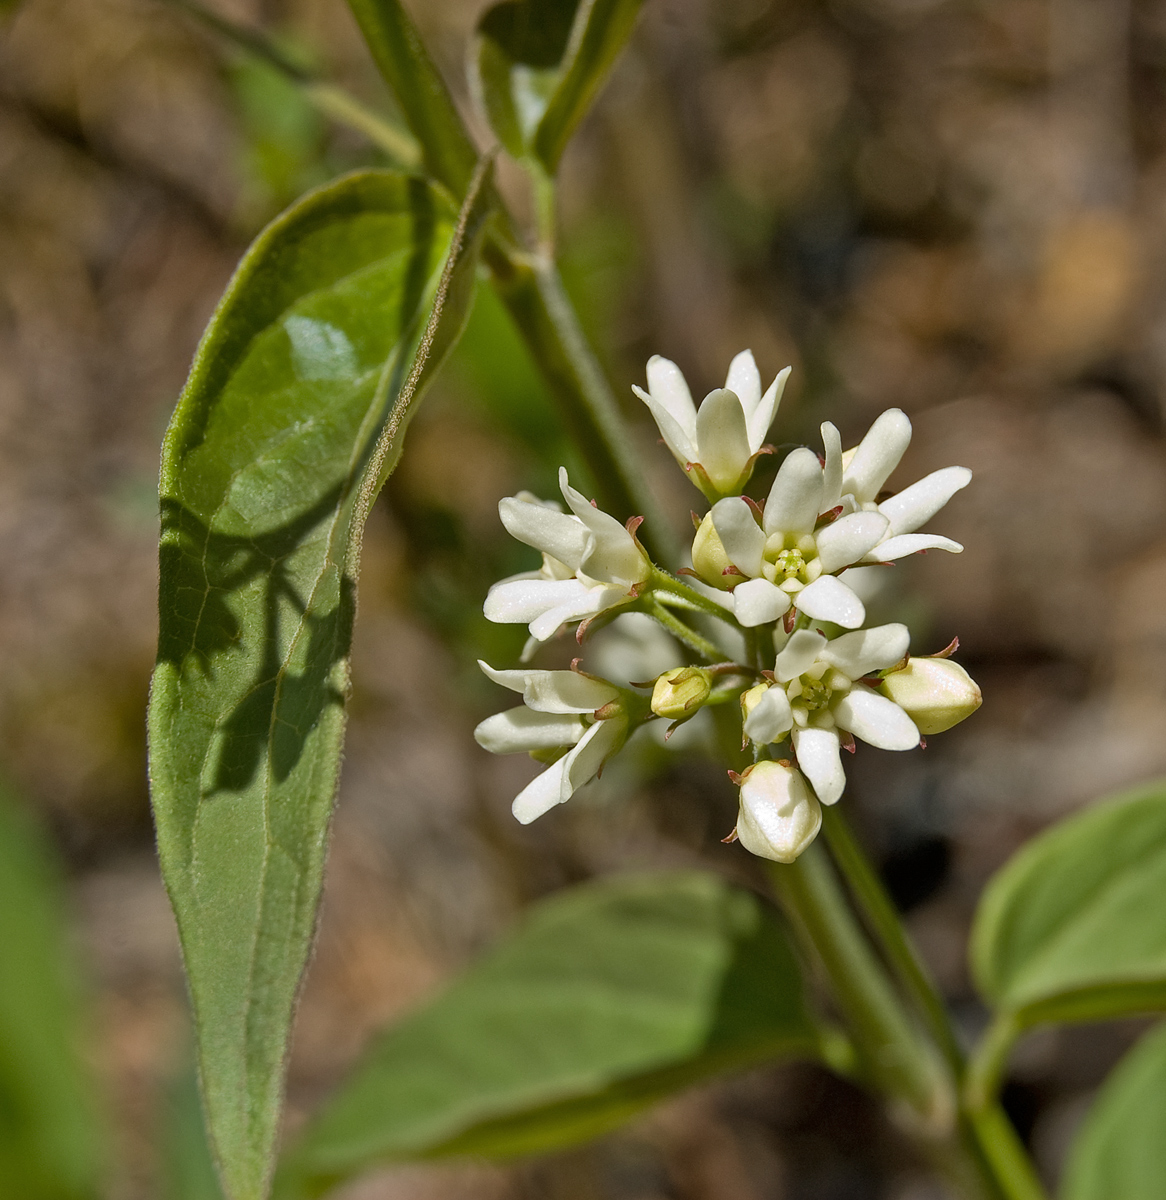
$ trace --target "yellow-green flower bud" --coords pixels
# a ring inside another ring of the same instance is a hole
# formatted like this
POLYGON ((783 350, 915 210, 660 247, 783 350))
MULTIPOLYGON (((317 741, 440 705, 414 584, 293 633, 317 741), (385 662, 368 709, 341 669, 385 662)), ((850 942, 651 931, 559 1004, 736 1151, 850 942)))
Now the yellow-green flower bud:
POLYGON ((711 691, 712 677, 708 671, 698 667, 678 667, 665 672, 658 677, 655 683, 651 700, 651 710, 658 716, 674 720, 684 720, 693 715, 707 699, 711 691))
POLYGON ((697 530, 692 547, 693 567, 699 577, 709 585, 722 590, 729 590, 736 583, 741 581, 739 573, 724 574, 725 570, 733 565, 727 555, 720 538, 715 529, 710 511, 704 518, 697 530))
POLYGON ((740 697, 740 702, 742 710, 742 717, 747 720, 755 707, 771 686, 767 683, 761 683, 743 692, 740 697))
POLYGON ((980 706, 982 699, 980 688, 960 665, 947 658, 912 657, 905 668, 891 673, 882 680, 881 691, 906 711, 924 736, 943 732, 968 717, 980 706))

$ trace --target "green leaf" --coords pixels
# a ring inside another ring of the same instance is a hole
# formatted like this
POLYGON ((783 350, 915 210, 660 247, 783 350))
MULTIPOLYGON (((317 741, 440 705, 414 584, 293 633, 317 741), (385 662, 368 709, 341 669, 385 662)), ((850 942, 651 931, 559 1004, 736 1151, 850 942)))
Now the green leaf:
POLYGON ((398 0, 348 0, 377 67, 395 97, 410 128, 420 143, 426 170, 458 197, 465 195, 477 161, 477 152, 444 82, 409 17, 398 0))
POLYGON ((177 917, 195 1014, 200 1071, 211 1139, 228 1197, 249 1200, 265 1194, 279 1114, 286 1049, 294 1002, 312 937, 340 756, 361 529, 371 501, 396 461, 413 404, 462 325, 469 300, 487 170, 481 170, 459 220, 430 184, 388 171, 357 172, 310 194, 266 229, 244 257, 200 345, 163 448, 159 658, 150 703, 151 783, 162 869, 177 917))
POLYGON ((632 31, 642 0, 506 0, 488 10, 479 22, 476 58, 476 80, 482 104, 492 128, 506 148, 515 157, 535 156, 547 172, 553 174, 569 139, 589 107, 632 31))
POLYGON ((980 905, 972 937, 972 963, 983 996, 1025 1025, 1041 1021, 1079 1020, 1162 1007, 1166 998, 1166 787, 1159 781, 1077 814, 1030 842, 991 882, 980 905))
POLYGON ((710 1075, 785 1055, 817 1053, 819 1036, 805 1010, 799 973, 784 931, 756 898, 705 872, 672 872, 605 879, 561 893, 531 910, 520 928, 438 997, 381 1036, 354 1075, 311 1126, 282 1169, 276 1193, 282 1196, 318 1195, 338 1181, 385 1160, 470 1154, 500 1158, 543 1151, 583 1141, 615 1126, 654 1101, 710 1075))
POLYGON ((88 1078, 80 1056, 78 982, 71 969, 60 880, 46 844, 5 793, 0 791, 0 1193, 25 1200, 77 1200, 97 1196, 101 1167, 101 1139, 88 1078))
POLYGON ((1075 1141, 1066 1165, 1060 1193, 1061 1200, 1159 1200, 1166 1195, 1166 1054, 1166 1026, 1160 1026, 1145 1036, 1124 1058, 1102 1088, 1075 1141))

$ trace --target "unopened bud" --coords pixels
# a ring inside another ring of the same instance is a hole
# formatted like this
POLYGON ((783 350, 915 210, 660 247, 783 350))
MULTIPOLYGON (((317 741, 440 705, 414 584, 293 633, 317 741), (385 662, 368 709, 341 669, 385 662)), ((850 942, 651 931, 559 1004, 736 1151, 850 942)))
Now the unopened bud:
POLYGON ((712 675, 706 670, 692 666, 674 668, 661 674, 656 680, 651 700, 651 710, 658 716, 673 720, 683 720, 692 716, 707 699, 711 691, 712 675))
POLYGON ((950 659, 929 657, 911 657, 903 669, 889 673, 880 684, 882 692, 907 712, 923 736, 944 732, 971 715, 982 703, 982 695, 978 686, 961 666, 950 659))
POLYGON ((724 574, 733 566, 714 527, 711 512, 704 517, 697 530, 692 547, 693 566, 697 574, 705 583, 722 590, 728 590, 741 579, 739 573, 724 574))
POLYGON ((739 812, 736 832, 742 845, 753 854, 778 862, 789 863, 797 859, 815 838, 821 826, 821 807, 800 772, 788 764, 765 760, 745 772, 741 783, 739 812))
POLYGON ((752 713, 754 709, 771 686, 767 683, 761 683, 743 692, 740 697, 743 719, 747 720, 752 713))

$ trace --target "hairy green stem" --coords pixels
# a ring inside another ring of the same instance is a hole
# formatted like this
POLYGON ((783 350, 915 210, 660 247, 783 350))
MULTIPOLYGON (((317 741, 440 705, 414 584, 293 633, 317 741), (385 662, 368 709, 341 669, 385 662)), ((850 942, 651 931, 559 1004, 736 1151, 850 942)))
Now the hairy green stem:
POLYGON ((932 978, 913 947, 889 895, 840 811, 832 806, 824 811, 823 828, 830 850, 882 952, 909 998, 913 1001, 946 1060, 960 1090, 960 1122, 975 1141, 996 1178, 1001 1194, 1011 1200, 1045 1200, 1045 1193, 1019 1137, 996 1101, 996 1083, 1016 1033, 1010 1022, 996 1022, 969 1071, 946 1008, 932 978))
POLYGON ((892 902, 875 871, 854 836, 845 818, 836 806, 828 806, 823 813, 823 831, 832 854, 886 958, 910 997, 914 1000, 932 1035, 956 1075, 963 1072, 963 1055, 951 1025, 947 1011, 929 974, 910 942, 892 902))
POLYGON ((736 619, 727 609, 706 597, 670 573, 653 564, 651 582, 657 593, 666 593, 666 597, 660 597, 661 602, 666 604, 675 602, 686 608, 712 616, 728 624, 739 628, 736 619))
POLYGON ((1030 1168, 1018 1170, 1007 1141, 1010 1128, 1002 1114, 977 1126, 959 1112, 956 1080, 929 1036, 911 1019, 851 908, 823 845, 815 843, 794 864, 773 864, 770 873, 777 894, 806 950, 820 963, 857 1050, 864 1078, 887 1097, 906 1130, 914 1134, 927 1157, 966 1196, 981 1200, 1042 1200, 1030 1168))
POLYGON ((821 963, 834 996, 855 1039, 869 1081, 910 1110, 918 1125, 941 1132, 954 1122, 955 1090, 934 1050, 909 1019, 848 904, 823 846, 815 841, 793 864, 775 864, 769 872, 776 892, 800 936, 821 963))
POLYGON ((723 654, 713 643, 689 627, 652 597, 645 602, 644 611, 655 619, 683 644, 709 664, 716 663, 723 659, 723 654))

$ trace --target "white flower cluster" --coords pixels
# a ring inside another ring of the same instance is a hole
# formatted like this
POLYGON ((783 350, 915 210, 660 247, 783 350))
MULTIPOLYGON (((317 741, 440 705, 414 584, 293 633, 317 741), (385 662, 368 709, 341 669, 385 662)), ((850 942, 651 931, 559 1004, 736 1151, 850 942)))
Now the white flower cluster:
POLYGON ((638 518, 623 526, 570 486, 564 469, 559 484, 570 513, 526 493, 500 501, 500 516, 509 533, 543 554, 542 568, 492 586, 484 607, 489 620, 529 625, 528 653, 575 622, 580 642, 597 616, 641 611, 657 618, 703 665, 676 666, 644 684, 650 698, 580 671, 498 670, 480 664, 490 679, 523 695, 523 705, 487 719, 475 731, 480 745, 495 753, 528 752, 547 768, 515 798, 514 814, 524 824, 541 815, 596 775, 641 724, 662 717, 680 724, 708 704, 739 701, 744 744, 753 746, 754 763, 739 775, 740 805, 735 836, 752 853, 781 862, 794 861, 819 832, 822 804, 835 804, 846 787, 840 751, 854 749, 854 738, 886 750, 908 750, 962 720, 980 706, 979 688, 947 655, 910 657, 908 631, 901 623, 865 628, 865 605, 843 576, 848 569, 935 548, 958 553, 962 546, 943 536, 917 532, 972 478, 966 467, 942 468, 894 495, 882 492, 910 442, 911 423, 899 409, 884 412, 855 449, 844 452, 837 428, 822 424, 823 454, 796 448, 783 460, 763 505, 742 493, 761 454, 790 370, 781 371, 765 393, 751 351, 734 357, 724 388, 710 392, 698 409, 677 365, 656 355, 647 363, 648 390, 634 389, 649 408, 672 455, 713 506, 696 529, 689 584, 653 565, 635 535, 638 518), (755 660, 730 663, 687 619, 695 610, 745 634, 755 660))

